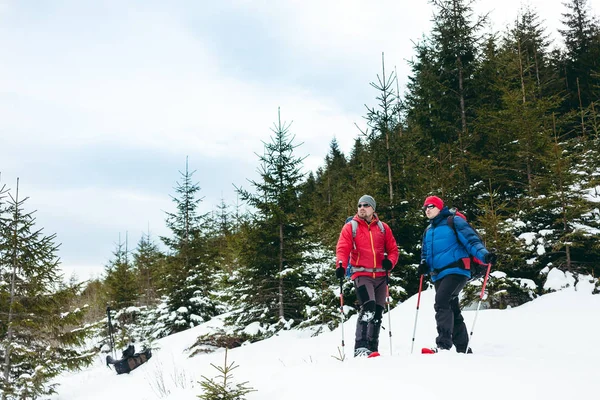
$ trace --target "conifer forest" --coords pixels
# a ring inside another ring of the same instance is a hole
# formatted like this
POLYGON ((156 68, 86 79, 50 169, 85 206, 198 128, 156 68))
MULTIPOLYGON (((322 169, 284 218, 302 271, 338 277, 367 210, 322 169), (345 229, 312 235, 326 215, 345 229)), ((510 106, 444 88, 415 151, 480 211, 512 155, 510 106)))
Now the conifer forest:
MULTIPOLYGON (((58 389, 50 382, 63 371, 85 367, 109 343, 107 312, 113 320, 117 348, 130 341, 149 347, 158 339, 190 328, 226 312, 229 330, 198 338, 196 351, 212 346, 232 348, 248 340, 258 341, 282 330, 316 326, 316 334, 339 325, 339 284, 334 275, 335 246, 346 217, 356 214, 357 198, 366 193, 377 199, 377 215, 390 226, 400 249, 400 258, 391 275, 390 292, 395 305, 418 292, 421 237, 427 222, 421 209, 424 198, 435 194, 464 214, 498 256, 497 274, 489 279, 487 307, 500 308, 520 305, 544 293, 544 275, 553 268, 596 279, 596 293, 600 293, 600 78, 600 20, 586 0, 565 0, 559 43, 550 41, 547 29, 534 9, 526 9, 500 32, 490 32, 486 16, 476 15, 469 0, 431 0, 435 10, 432 29, 415 42, 409 77, 397 76, 382 54, 381 69, 371 82, 354 82, 349 84, 370 85, 378 101, 365 107, 365 128, 333 133, 356 137, 351 153, 344 155, 334 138, 322 164, 316 171, 304 171, 301 147, 294 141, 294 130, 275 109, 273 128, 265 127, 264 153, 256 158, 258 178, 236 186, 238 199, 225 199, 213 211, 203 214, 201 182, 195 174, 193 159, 182 159, 182 170, 173 172, 172 209, 164 215, 170 235, 158 238, 148 234, 132 247, 122 238, 108 259, 102 278, 81 282, 66 282, 60 272, 59 238, 40 227, 17 183, 0 182, 0 389, 2 400, 42 398, 58 389), (521 283, 524 278, 535 282, 536 288, 521 283), (405 91, 399 93, 399 82, 407 82, 405 91)), ((345 302, 352 306, 356 300, 351 280, 343 283, 345 302)), ((293 118, 294 109, 280 111, 293 118)), ((467 292, 465 302, 479 294, 467 292)))

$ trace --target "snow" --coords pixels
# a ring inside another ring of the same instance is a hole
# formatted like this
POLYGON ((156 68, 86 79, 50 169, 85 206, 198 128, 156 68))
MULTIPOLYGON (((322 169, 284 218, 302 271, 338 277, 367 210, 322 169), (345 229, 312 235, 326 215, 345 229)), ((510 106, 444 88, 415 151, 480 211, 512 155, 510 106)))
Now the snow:
POLYGON ((546 281, 544 285, 544 290, 560 290, 567 287, 573 287, 575 283, 575 279, 572 273, 568 272, 564 272, 556 268, 554 268, 549 271, 546 281))
POLYGON ((574 222, 573 226, 575 230, 583 231, 584 232, 588 235, 599 235, 600 233, 600 229, 591 227, 586 225, 575 223, 574 222))
MULTIPOLYGON (((420 348, 433 346, 436 334, 433 309, 434 291, 430 289, 422 292, 414 349, 411 355, 411 346, 416 309, 417 295, 391 310, 391 331, 386 313, 380 343, 381 358, 351 358, 356 315, 343 324, 347 359, 342 362, 336 359, 343 335, 340 328, 316 337, 311 336, 312 330, 284 331, 272 338, 230 350, 227 362, 240 366, 233 371, 233 384, 248 381, 247 385, 257 390, 246 395, 247 400, 296 400, 346 398, 443 400, 483 398, 487 400, 524 399, 528 400, 579 399, 591 400, 598 397, 596 385, 600 360, 600 317, 600 296, 592 294, 594 278, 581 276, 575 287, 572 276, 552 268, 548 273, 547 288, 564 289, 540 297, 521 306, 503 310, 479 310, 476 327, 472 327, 476 310, 463 312, 468 330, 473 332, 472 344, 474 355, 454 354, 421 355, 420 348)), ((198 336, 222 327, 221 319, 216 318, 192 329, 156 341, 152 359, 127 375, 119 375, 104 365, 100 355, 93 367, 79 372, 63 374, 59 379, 59 394, 52 396, 53 400, 101 399, 116 398, 191 400, 203 392, 199 384, 202 376, 216 378, 219 373, 211 364, 223 366, 224 350, 189 358, 186 349, 193 344, 198 336)))
POLYGON ((519 239, 523 239, 524 240, 526 245, 531 245, 536 238, 536 233, 532 232, 527 232, 520 235, 519 234, 519 239))
POLYGON ((258 322, 253 322, 244 329, 244 333, 245 333, 252 336, 256 335, 262 332, 261 324, 258 322))

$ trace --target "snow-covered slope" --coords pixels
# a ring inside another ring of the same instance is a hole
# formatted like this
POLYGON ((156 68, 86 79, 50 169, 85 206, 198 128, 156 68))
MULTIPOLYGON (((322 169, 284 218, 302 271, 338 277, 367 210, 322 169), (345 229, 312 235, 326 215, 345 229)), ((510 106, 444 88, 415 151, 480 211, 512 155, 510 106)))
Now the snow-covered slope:
MULTIPOLYGON (((356 316, 344 323, 347 359, 343 363, 335 359, 341 342, 341 329, 312 338, 309 332, 287 331, 273 338, 229 351, 229 362, 233 361, 240 367, 233 371, 234 383, 246 381, 257 391, 247 395, 247 400, 368 399, 487 399, 598 399, 597 379, 600 375, 600 296, 590 294, 590 290, 580 291, 569 289, 543 296, 520 307, 506 310, 480 310, 471 345, 475 353, 471 355, 448 354, 420 355, 420 347, 433 346, 436 336, 433 307, 434 292, 430 289, 422 293, 414 353, 410 353, 416 306, 416 295, 391 311, 392 348, 390 353, 388 314, 384 314, 384 327, 380 341, 381 358, 351 359, 356 316)), ((189 358, 185 352, 198 335, 210 330, 210 323, 160 340, 151 360, 128 375, 117 375, 99 359, 95 365, 84 371, 61 376, 59 391, 53 400, 104 399, 195 399, 202 391, 198 382, 202 376, 215 377, 219 372, 209 364, 224 365, 224 351, 189 358)), ((467 327, 471 329, 475 311, 464 311, 467 327)))

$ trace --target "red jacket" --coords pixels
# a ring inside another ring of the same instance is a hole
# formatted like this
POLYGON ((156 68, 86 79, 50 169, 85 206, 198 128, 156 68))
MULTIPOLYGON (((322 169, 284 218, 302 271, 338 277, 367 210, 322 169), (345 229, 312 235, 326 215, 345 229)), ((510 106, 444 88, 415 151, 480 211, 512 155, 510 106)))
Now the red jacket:
POLYGON ((355 238, 352 237, 352 223, 346 223, 342 229, 336 248, 336 260, 335 267, 338 268, 340 261, 346 270, 349 258, 354 272, 351 278, 354 279, 358 276, 368 276, 377 277, 386 275, 381 264, 384 257, 384 253, 388 253, 388 258, 394 267, 397 263, 399 254, 396 241, 389 226, 383 222, 385 233, 382 233, 377 223, 378 217, 374 214, 370 225, 364 220, 355 215, 353 219, 357 221, 358 225, 355 238), (361 268, 367 269, 367 271, 355 271, 361 268))

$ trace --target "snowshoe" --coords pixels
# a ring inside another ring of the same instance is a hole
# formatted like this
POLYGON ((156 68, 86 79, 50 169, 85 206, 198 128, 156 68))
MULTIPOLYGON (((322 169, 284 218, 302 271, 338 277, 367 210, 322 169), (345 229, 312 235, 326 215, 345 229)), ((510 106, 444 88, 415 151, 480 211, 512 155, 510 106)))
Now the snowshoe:
POLYGON ((356 348, 354 352, 354 357, 370 357, 373 352, 367 348, 365 347, 358 347, 360 348, 356 348))

